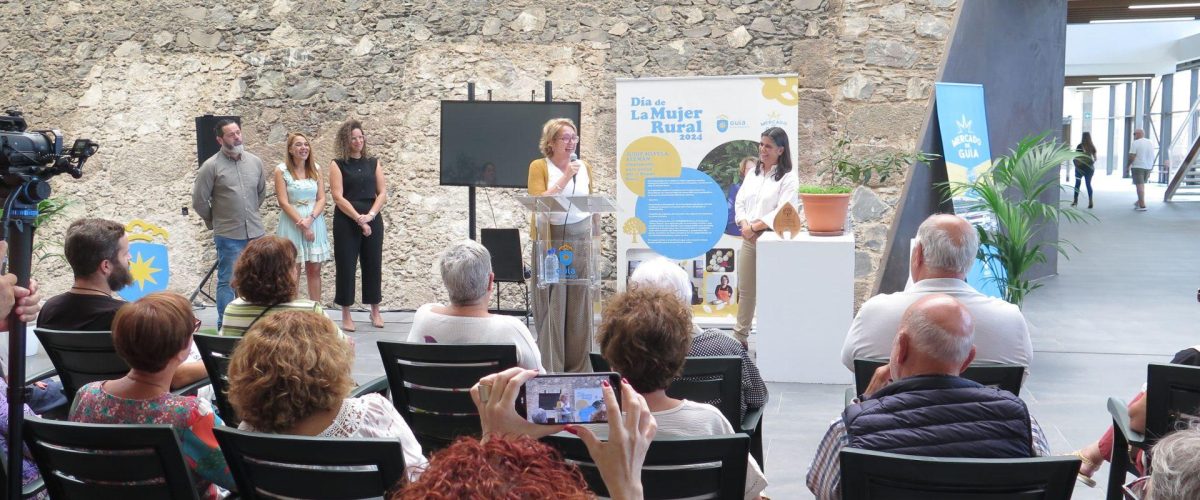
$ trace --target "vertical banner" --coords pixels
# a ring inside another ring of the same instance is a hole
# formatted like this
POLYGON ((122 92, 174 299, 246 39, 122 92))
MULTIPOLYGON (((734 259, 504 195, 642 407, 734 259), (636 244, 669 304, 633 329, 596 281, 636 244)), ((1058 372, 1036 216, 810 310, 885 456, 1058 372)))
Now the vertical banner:
POLYGON ((796 75, 675 78, 618 79, 616 83, 617 101, 617 256, 619 288, 624 289, 630 274, 641 262, 662 255, 678 262, 692 280, 694 315, 710 325, 732 324, 738 310, 736 257, 741 247, 741 236, 734 222, 734 202, 741 182, 743 165, 751 166, 758 156, 757 146, 761 133, 772 126, 786 130, 791 141, 792 161, 796 165, 795 133, 798 127, 796 75))
MULTIPOLYGON (((953 184, 973 182, 992 167, 987 122, 984 89, 982 85, 938 82, 935 86, 936 105, 940 136, 949 181, 953 184)), ((993 275, 1003 273, 1003 269, 992 270, 986 262, 977 259, 966 281, 983 294, 1003 299, 1003 295, 993 275)), ((965 211, 963 202, 973 197, 973 192, 957 190, 952 200, 957 214, 973 223, 988 226, 993 225, 991 213, 965 211)))

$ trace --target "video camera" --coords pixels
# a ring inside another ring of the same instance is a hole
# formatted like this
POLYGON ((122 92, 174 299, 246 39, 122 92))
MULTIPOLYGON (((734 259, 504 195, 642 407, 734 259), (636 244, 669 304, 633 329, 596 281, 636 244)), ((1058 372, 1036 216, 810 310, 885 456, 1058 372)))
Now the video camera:
POLYGON ((0 175, 6 176, 6 181, 11 185, 15 179, 7 179, 12 176, 26 178, 34 176, 45 179, 61 173, 68 173, 75 178, 82 177, 82 167, 86 160, 97 152, 99 144, 88 139, 77 139, 69 150, 63 151, 63 134, 58 130, 42 130, 27 132, 27 124, 20 111, 7 110, 4 115, 0 115, 0 175))

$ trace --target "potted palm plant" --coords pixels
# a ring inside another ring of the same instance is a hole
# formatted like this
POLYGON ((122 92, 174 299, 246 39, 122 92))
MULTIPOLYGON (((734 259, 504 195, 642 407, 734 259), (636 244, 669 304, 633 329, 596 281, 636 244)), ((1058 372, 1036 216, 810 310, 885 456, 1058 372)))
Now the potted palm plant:
POLYGON ((991 280, 997 284, 1006 301, 1020 306, 1027 295, 1042 285, 1027 278, 1027 272, 1036 265, 1045 262, 1047 253, 1055 251, 1068 258, 1067 248, 1079 249, 1063 238, 1046 239, 1040 233, 1043 226, 1054 221, 1085 222, 1097 220, 1094 215, 1056 202, 1043 202, 1038 198, 1054 189, 1065 189, 1058 181, 1057 171, 1063 163, 1068 163, 1082 155, 1055 139, 1046 140, 1048 133, 1023 138, 1009 154, 996 159, 991 169, 981 174, 973 182, 952 182, 944 193, 948 199, 956 193, 962 193, 964 198, 961 206, 968 212, 987 213, 989 217, 976 218, 973 222, 979 236, 980 244, 977 258, 986 266, 991 280))
POLYGON ((868 187, 874 181, 882 183, 892 176, 902 172, 913 163, 927 161, 937 156, 918 152, 905 152, 890 150, 868 155, 856 155, 851 150, 851 142, 847 137, 838 138, 830 153, 818 161, 821 177, 826 181, 821 184, 799 185, 799 192, 808 226, 809 234, 817 236, 838 236, 844 234, 851 193, 857 185, 868 187))

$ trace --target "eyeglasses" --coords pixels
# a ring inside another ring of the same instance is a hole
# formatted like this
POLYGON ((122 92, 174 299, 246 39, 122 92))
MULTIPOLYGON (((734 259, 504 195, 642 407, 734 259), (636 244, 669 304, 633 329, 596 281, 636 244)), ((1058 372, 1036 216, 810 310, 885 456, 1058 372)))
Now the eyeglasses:
POLYGON ((575 143, 579 141, 579 136, 571 135, 563 135, 565 136, 560 136, 557 140, 566 144, 575 143))
POLYGON ((194 318, 194 328, 193 333, 199 332, 198 331, 202 323, 201 319, 196 318, 195 320, 194 318))

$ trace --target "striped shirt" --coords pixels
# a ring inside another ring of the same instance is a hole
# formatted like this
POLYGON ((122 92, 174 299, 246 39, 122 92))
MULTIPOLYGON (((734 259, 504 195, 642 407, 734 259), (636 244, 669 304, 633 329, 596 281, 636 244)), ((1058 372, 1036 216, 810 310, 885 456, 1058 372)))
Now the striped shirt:
MULTIPOLYGON (((807 486, 818 500, 836 500, 842 498, 841 491, 840 450, 848 446, 850 438, 847 432, 842 417, 838 417, 831 424, 819 446, 807 476, 807 486)), ((1046 436, 1034 417, 1030 416, 1033 453, 1038 457, 1050 455, 1050 449, 1046 436)))
MULTIPOLYGON (((324 308, 319 304, 313 301, 305 299, 298 299, 272 306, 251 304, 239 297, 227 305, 219 334, 223 336, 243 336, 248 328, 261 317, 284 311, 304 311, 316 313, 325 316, 324 308)), ((336 327, 340 337, 346 337, 342 330, 336 327)))

